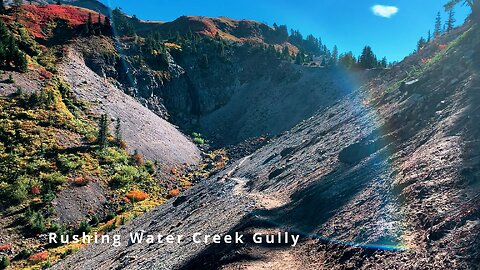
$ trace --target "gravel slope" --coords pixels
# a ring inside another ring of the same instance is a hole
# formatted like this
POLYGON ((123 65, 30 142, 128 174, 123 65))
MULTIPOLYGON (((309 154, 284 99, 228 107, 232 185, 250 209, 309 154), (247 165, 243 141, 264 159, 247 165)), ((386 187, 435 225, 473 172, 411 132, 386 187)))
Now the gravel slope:
POLYGON ((157 160, 161 164, 168 166, 188 164, 197 164, 200 159, 200 152, 196 146, 171 124, 162 119, 140 104, 133 98, 129 96, 89 69, 85 64, 80 53, 71 48, 68 52, 59 69, 62 76, 72 87, 74 93, 77 98, 88 101, 92 106, 92 110, 96 113, 101 114, 105 113, 113 120, 120 118, 121 122, 123 137, 127 143, 130 151, 136 150, 150 160, 157 160))

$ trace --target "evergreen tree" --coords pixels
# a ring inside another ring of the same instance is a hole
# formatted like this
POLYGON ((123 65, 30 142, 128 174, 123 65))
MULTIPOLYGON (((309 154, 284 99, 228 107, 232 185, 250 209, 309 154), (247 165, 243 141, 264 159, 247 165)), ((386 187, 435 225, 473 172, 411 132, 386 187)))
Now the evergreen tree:
POLYGON ((107 138, 108 136, 108 119, 106 114, 102 114, 100 118, 98 126, 99 126, 98 134, 97 138, 97 142, 101 148, 105 148, 108 144, 107 138))
POLYGON ((348 69, 350 69, 355 68, 357 63, 356 60, 356 59, 352 52, 351 51, 340 55, 339 57, 338 64, 348 69))
POLYGON ((295 64, 299 65, 303 64, 305 60, 305 56, 303 52, 301 51, 299 51, 296 56, 295 60, 295 64))
POLYGON ((201 57, 199 67, 203 70, 207 70, 209 67, 209 63, 208 56, 209 55, 205 54, 201 57))
POLYGON ((332 55, 331 60, 333 66, 337 65, 338 59, 338 48, 335 44, 332 51, 332 55))
POLYGON ((117 143, 119 143, 123 140, 122 135, 121 126, 121 122, 120 118, 118 118, 116 119, 115 132, 115 141, 116 139, 117 143))
POLYGON ((448 18, 447 22, 446 29, 447 32, 451 31, 454 27, 454 23, 456 22, 454 10, 452 9, 449 10, 448 18))
POLYGON ((444 6, 447 11, 452 9, 458 4, 463 3, 463 5, 469 6, 471 10, 471 17, 477 24, 480 20, 480 0, 449 0, 444 6))
POLYGON ((0 14, 5 12, 6 9, 5 8, 4 0, 0 0, 0 14))
POLYGON ((428 34, 427 43, 430 43, 432 37, 431 36, 431 32, 429 29, 428 34))
POLYGON ((282 54, 282 58, 286 60, 290 60, 291 58, 291 57, 288 46, 285 46, 283 49, 282 54))
POLYGON ((387 58, 385 57, 383 57, 380 63, 380 67, 383 68, 387 68, 388 64, 387 58))
POLYGON ((12 65, 20 71, 25 72, 27 69, 27 64, 26 55, 18 47, 17 42, 13 36, 10 32, 5 24, 1 19, 0 21, 0 65, 8 66, 12 66, 12 65))
POLYGON ((378 66, 378 62, 377 59, 370 46, 365 46, 360 57, 359 56, 359 61, 358 61, 360 68, 366 69, 370 69, 374 68, 378 66))
POLYGON ((111 22, 110 17, 106 16, 104 21, 104 25, 105 27, 109 27, 110 29, 111 25, 111 22))
POLYGON ((58 5, 62 5, 62 4, 61 0, 57 0, 56 4, 58 5))
POLYGON ((441 14, 442 13, 438 12, 436 17, 435 24, 434 32, 434 36, 436 39, 439 35, 440 37, 441 31, 442 22, 441 18, 441 14))
POLYGON ((418 52, 423 48, 426 46, 427 42, 424 37, 421 37, 417 44, 417 52, 418 52))
MULTIPOLYGON (((124 14, 120 8, 115 8, 112 12, 112 18, 111 16, 112 25, 114 29, 116 34, 120 36, 134 36, 135 34, 135 30, 129 18, 124 14)), ((170 39, 171 35, 169 35, 170 39)))
POLYGON ((89 13, 87 21, 87 34, 91 35, 95 34, 94 31, 92 16, 92 15, 93 14, 89 13))

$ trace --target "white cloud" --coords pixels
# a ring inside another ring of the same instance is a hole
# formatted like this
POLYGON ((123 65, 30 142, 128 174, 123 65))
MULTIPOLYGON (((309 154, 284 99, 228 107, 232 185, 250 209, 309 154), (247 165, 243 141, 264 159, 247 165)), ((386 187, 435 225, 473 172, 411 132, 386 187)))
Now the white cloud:
POLYGON ((376 16, 384 17, 385 18, 389 18, 395 14, 399 11, 398 7, 392 6, 378 5, 374 5, 371 9, 376 16))

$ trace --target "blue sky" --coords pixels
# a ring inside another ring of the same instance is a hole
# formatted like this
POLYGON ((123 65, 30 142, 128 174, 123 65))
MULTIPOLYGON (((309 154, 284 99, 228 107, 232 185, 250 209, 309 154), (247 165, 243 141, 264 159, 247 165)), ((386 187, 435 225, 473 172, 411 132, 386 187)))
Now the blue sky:
MULTIPOLYGON (((388 61, 401 60, 415 49, 417 42, 421 35, 425 35, 429 29, 433 30, 434 21, 437 12, 442 10, 442 16, 445 20, 447 16, 443 11, 443 4, 447 0, 380 0, 376 1, 366 0, 303 0, 299 1, 275 0, 240 0, 236 1, 200 0, 144 0, 140 1, 122 0, 103 0, 103 2, 113 7, 119 6, 128 14, 147 20, 170 21, 182 15, 195 15, 216 17, 223 16, 239 19, 251 19, 264 22, 271 25, 275 22, 279 24, 286 24, 290 28, 299 29, 304 36, 311 34, 322 39, 330 49, 335 43, 341 52, 352 50, 357 56, 365 45, 370 45, 379 57, 387 56, 388 61), (390 6, 391 8, 379 8, 380 13, 384 15, 390 15, 390 18, 375 15, 372 9, 374 5, 390 6)), ((468 8, 459 6, 455 9, 456 13, 457 25, 463 22, 468 13, 468 8)))

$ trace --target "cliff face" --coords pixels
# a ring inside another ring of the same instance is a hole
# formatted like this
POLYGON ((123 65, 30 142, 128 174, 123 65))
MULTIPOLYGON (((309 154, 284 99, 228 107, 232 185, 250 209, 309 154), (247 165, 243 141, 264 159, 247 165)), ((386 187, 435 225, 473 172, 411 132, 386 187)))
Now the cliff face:
POLYGON ((78 44, 84 54, 87 65, 98 74, 113 82, 160 116, 180 126, 183 130, 200 132, 219 146, 237 143, 246 139, 267 134, 276 135, 292 127, 302 120, 311 116, 319 109, 329 105, 349 91, 357 76, 345 76, 341 70, 301 66, 278 59, 276 50, 246 43, 228 42, 222 39, 205 38, 198 41, 182 41, 177 44, 170 43, 165 55, 168 66, 159 69, 149 64, 144 52, 144 41, 122 40, 115 44, 99 44, 97 40, 81 40, 78 44), (109 46, 108 52, 89 49, 109 46))
POLYGON ((295 249, 280 243, 273 246, 248 243, 236 245, 211 245, 195 244, 189 241, 179 244, 134 244, 117 248, 93 244, 53 268, 66 269, 71 266, 94 269, 107 263, 109 268, 126 267, 130 269, 224 269, 280 267, 284 269, 327 269, 336 268, 377 269, 408 267, 422 269, 452 268, 461 269, 476 269, 480 244, 478 236, 480 217, 478 149, 479 94, 479 73, 478 50, 480 43, 478 29, 468 25, 434 42, 421 52, 408 58, 393 69, 363 83, 333 104, 283 134, 258 151, 230 166, 224 171, 193 188, 182 196, 139 218, 117 232, 127 238, 129 232, 143 230, 148 234, 177 234, 190 235, 197 232, 226 234, 239 231, 248 236, 258 232, 266 234, 288 231, 302 235, 300 244, 295 249))

